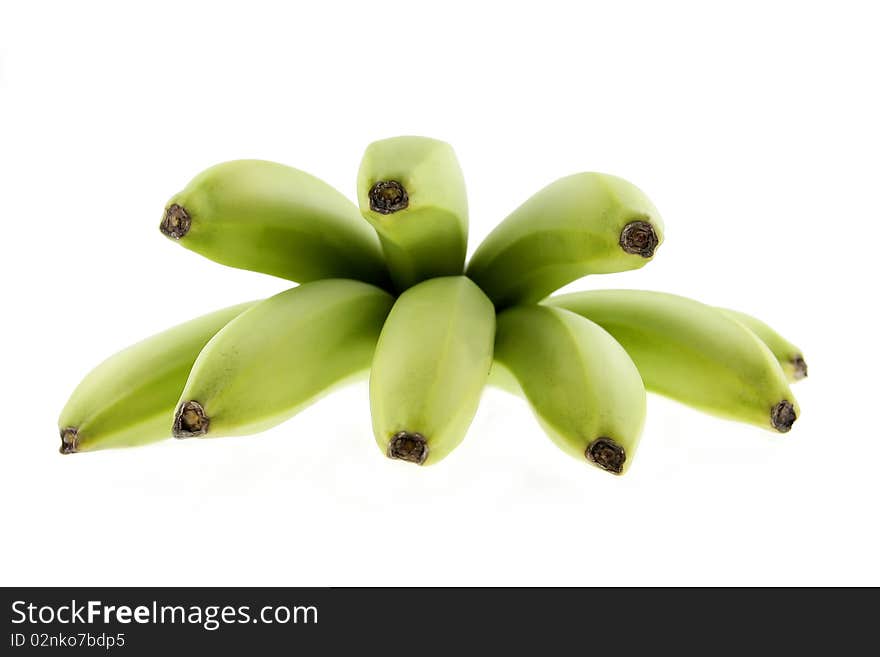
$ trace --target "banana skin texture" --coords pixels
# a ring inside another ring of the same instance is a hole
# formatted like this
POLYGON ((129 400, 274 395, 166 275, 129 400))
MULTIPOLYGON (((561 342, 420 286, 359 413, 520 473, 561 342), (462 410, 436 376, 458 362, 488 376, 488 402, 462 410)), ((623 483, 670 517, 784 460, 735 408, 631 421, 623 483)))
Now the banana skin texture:
POLYGON ((807 377, 808 373, 807 363, 804 359, 802 350, 786 339, 767 324, 757 318, 741 312, 724 308, 719 308, 720 311, 738 321, 751 331, 766 344, 782 367, 789 381, 794 382, 807 377))
POLYGON ((66 454, 110 448, 144 445, 171 437, 169 420, 192 366, 202 349, 214 335, 233 319, 257 302, 250 302, 226 308, 179 325, 142 341, 108 358, 89 373, 76 388, 60 415, 61 453, 66 454))
POLYGON ((423 137, 405 136, 376 141, 368 146, 362 158, 357 179, 358 201, 362 215, 374 228, 379 237, 395 287, 400 292, 425 279, 463 274, 468 228, 468 208, 464 179, 454 149, 444 142, 423 137))
POLYGON ((600 326, 567 310, 535 305, 510 308, 498 315, 492 381, 510 392, 520 392, 528 400, 535 415, 553 441, 565 452, 613 474, 625 474, 636 451, 646 415, 646 392, 637 368, 622 347, 600 326))
POLYGON ((302 171, 276 163, 259 160, 237 160, 216 165, 202 172, 167 203, 160 227, 162 233, 187 248, 224 265, 269 274, 300 283, 329 278, 348 278, 365 281, 383 287, 391 286, 378 238, 364 222, 355 206, 333 187, 302 171))
POLYGON ((437 463, 451 452, 463 439, 476 411, 492 364, 495 317, 493 305, 472 281, 462 276, 430 279, 409 289, 398 298, 382 330, 370 373, 370 400, 375 438, 380 448, 388 457, 422 465, 437 463))
MULTIPOLYGON (((304 284, 276 295, 254 306, 231 322, 210 341, 198 356, 179 399, 173 421, 173 435, 178 438, 227 436, 252 434, 279 424, 336 387, 364 373, 369 367, 380 331, 393 302, 391 295, 375 286, 352 280, 328 279, 304 284)), ((169 414, 165 425, 172 422, 169 414)))
POLYGON ((541 190, 520 206, 492 231, 478 248, 469 262, 467 273, 486 293, 500 310, 515 304, 538 302, 559 288, 586 275, 620 272, 640 268, 650 261, 663 239, 663 223, 654 205, 637 187, 619 177, 598 173, 579 173, 560 179, 541 190))
POLYGON ((770 349, 753 333, 727 314, 692 299, 659 292, 631 290, 601 290, 562 295, 545 301, 548 306, 567 309, 592 320, 608 331, 625 349, 637 366, 647 389, 656 392, 715 415, 744 422, 783 433, 788 432, 800 413, 798 405, 789 388, 785 374, 770 349))

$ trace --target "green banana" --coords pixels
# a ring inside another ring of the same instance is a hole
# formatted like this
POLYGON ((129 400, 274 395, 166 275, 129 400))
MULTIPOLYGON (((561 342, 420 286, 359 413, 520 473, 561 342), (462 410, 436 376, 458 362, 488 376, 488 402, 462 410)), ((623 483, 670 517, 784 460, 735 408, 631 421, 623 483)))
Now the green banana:
POLYGON ((546 432, 562 450, 614 474, 623 474, 630 464, 638 444, 646 413, 645 389, 636 366, 621 346, 601 326, 563 309, 531 305, 510 308, 498 315, 493 380, 501 380, 504 388, 510 391, 515 389, 510 379, 515 380, 546 432))
POLYGON ((655 207, 639 189, 621 178, 599 173, 580 173, 557 180, 527 200, 490 233, 472 256, 466 272, 486 293, 500 309, 519 303, 536 303, 561 287, 585 275, 620 272, 640 268, 650 260, 663 239, 663 223, 655 207))
POLYGON ((599 290, 552 297, 544 303, 550 306, 567 309, 592 320, 607 330, 626 350, 637 366, 648 389, 716 415, 749 423, 783 433, 789 431, 800 412, 782 369, 768 347, 753 333, 728 315, 717 309, 687 298, 658 292, 631 290, 599 290))
POLYGON ((385 287, 389 285, 387 270, 376 235, 363 221, 356 207, 339 192, 324 182, 302 171, 276 163, 258 160, 237 160, 216 165, 202 172, 168 202, 160 227, 161 232, 185 247, 224 265, 269 274, 301 283, 326 278, 352 278, 385 287))
POLYGON ((93 369, 76 388, 61 413, 59 420, 62 454, 141 445, 172 437, 167 423, 192 366, 205 344, 230 321, 256 302, 251 302, 230 307, 195 319, 148 338, 112 356, 93 369))
POLYGON ((392 278, 399 292, 427 278, 457 275, 463 273, 468 231, 468 211, 464 180, 455 154, 451 146, 441 141, 422 137, 405 136, 377 141, 368 146, 363 156, 358 174, 358 199, 362 215, 372 225, 379 236, 392 278))
POLYGON ((807 377, 808 369, 801 350, 778 333, 772 328, 761 320, 741 312, 729 309, 718 308, 724 313, 738 321, 751 331, 766 344, 782 367, 789 381, 796 381, 807 377))
POLYGON ((460 443, 475 414, 492 362, 495 316, 492 304, 472 281, 462 276, 430 279, 409 289, 398 298, 381 332, 370 375, 370 397, 374 435, 379 446, 388 457, 420 464, 431 464, 440 461, 460 443))
POLYGON ((394 299, 383 290, 363 282, 339 279, 328 279, 304 284, 276 295, 252 307, 227 325, 204 347, 194 365, 179 400, 173 422, 173 435, 178 438, 205 436, 214 437, 255 433, 279 424, 336 386, 350 380, 368 369, 382 325, 394 299))

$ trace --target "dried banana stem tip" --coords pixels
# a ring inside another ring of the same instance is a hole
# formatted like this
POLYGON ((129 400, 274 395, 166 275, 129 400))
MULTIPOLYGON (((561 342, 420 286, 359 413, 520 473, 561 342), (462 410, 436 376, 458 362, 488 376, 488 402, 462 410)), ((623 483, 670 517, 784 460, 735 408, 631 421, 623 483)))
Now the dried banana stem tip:
POLYGON ((71 454, 77 452, 78 442, 78 429, 75 427, 67 427, 60 430, 61 445, 59 450, 61 454, 71 454))
POLYGON ((191 218, 185 208, 177 204, 172 204, 167 207, 162 221, 160 225, 160 231, 168 237, 175 239, 180 239, 186 235, 190 229, 191 223, 191 218))
POLYGON ((808 368, 803 356, 799 355, 792 359, 792 363, 794 371, 794 379, 799 380, 808 377, 808 368))
POLYGON ((770 418, 773 428, 782 433, 788 432, 791 428, 797 417, 793 404, 785 399, 774 406, 771 410, 770 418))
POLYGON ((406 190, 402 184, 393 180, 375 182, 369 192, 370 206, 371 210, 383 214, 389 214, 408 208, 408 195, 406 190))
POLYGON ((623 448, 610 438, 604 437, 600 437, 590 443, 586 450, 585 455, 588 461, 594 464, 604 470, 616 474, 621 474, 626 460, 626 454, 623 448))
POLYGON ((658 244, 658 238, 653 226, 647 221, 639 220, 628 223, 621 232, 619 244, 625 252, 647 258, 652 257, 658 244))
POLYGON ((210 424, 210 420, 201 404, 196 401, 190 401, 182 402, 175 413, 173 428, 173 436, 176 438, 186 438, 202 436, 207 433, 210 424))
POLYGON ((403 431, 398 433, 393 436, 389 444, 387 452, 387 456, 392 459, 397 459, 418 464, 419 465, 423 464, 428 455, 428 449, 427 442, 424 436, 418 433, 411 433, 403 431))

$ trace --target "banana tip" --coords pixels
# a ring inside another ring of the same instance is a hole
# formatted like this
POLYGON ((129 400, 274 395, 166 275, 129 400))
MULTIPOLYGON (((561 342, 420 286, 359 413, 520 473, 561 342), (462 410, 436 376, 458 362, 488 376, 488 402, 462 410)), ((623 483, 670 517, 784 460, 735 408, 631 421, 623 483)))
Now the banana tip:
POLYGON ((65 427, 60 430, 61 445, 58 451, 62 454, 71 454, 77 452, 78 442, 78 429, 75 427, 65 427))
POLYGON ((175 414, 172 432, 173 436, 179 439, 202 436, 207 433, 210 424, 210 420, 204 410, 203 406, 197 401, 191 400, 181 403, 178 407, 175 414))
POLYGON ((390 214, 407 208, 409 199, 407 192, 403 185, 399 182, 394 180, 376 182, 369 191, 370 209, 381 214, 390 214))
POLYGON ((792 427, 797 417, 793 404, 786 400, 782 400, 771 409, 770 417, 773 428, 780 433, 787 433, 792 427))
POLYGON ((808 368, 803 356, 797 355, 791 360, 794 372, 794 379, 797 380, 807 378, 808 374, 808 368))
POLYGON ((402 460, 420 465, 424 463, 428 455, 428 448, 427 441, 424 436, 418 433, 412 433, 404 431, 393 434, 387 450, 387 456, 392 459, 402 460))
POLYGON ((166 208, 160 227, 160 231, 165 235, 170 238, 179 240, 187 234, 191 226, 191 217, 185 208, 179 204, 173 203, 166 208))
POLYGON ((626 460, 626 454, 624 448, 608 437, 600 437, 590 443, 586 450, 585 455, 588 461, 602 469, 617 475, 621 474, 626 460))
POLYGON ((641 220, 637 220, 629 223, 621 230, 619 243, 622 249, 627 253, 638 255, 644 258, 651 258, 654 254, 659 242, 658 236, 652 224, 647 221, 641 220))

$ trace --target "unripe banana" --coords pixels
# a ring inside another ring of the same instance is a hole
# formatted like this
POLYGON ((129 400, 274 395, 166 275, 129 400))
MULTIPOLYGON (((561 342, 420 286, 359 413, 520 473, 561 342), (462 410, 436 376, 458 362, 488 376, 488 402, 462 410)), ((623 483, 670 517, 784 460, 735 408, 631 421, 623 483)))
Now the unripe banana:
POLYGON ((478 248, 469 262, 467 273, 486 293, 499 309, 515 304, 537 302, 561 287, 585 275, 620 272, 640 268, 650 261, 663 238, 663 222, 650 200, 637 188, 621 178, 601 173, 580 173, 557 180, 527 200, 492 231, 478 248))
POLYGON ((378 233, 393 281, 399 292, 427 278, 458 275, 463 272, 468 230, 468 209, 464 180, 453 148, 442 141, 421 137, 404 136, 378 141, 368 146, 363 156, 358 175, 358 197, 361 213, 378 233))
POLYGON ((492 304, 472 281, 462 276, 431 279, 410 288, 398 298, 383 328, 373 361, 370 378, 370 396, 374 435, 379 446, 388 457, 418 464, 432 464, 442 459, 461 442, 476 411, 492 362, 495 316, 492 304))
POLYGON ((251 302, 230 307, 195 319, 148 338, 108 358, 89 373, 76 388, 61 413, 59 420, 62 454, 141 445, 171 437, 169 419, 194 362, 205 344, 230 321, 257 302, 251 302))
POLYGON ((732 317, 748 328, 765 343, 782 367, 789 381, 796 381, 807 377, 808 369, 801 350, 782 336, 771 327, 762 321, 756 318, 741 312, 729 309, 719 308, 722 312, 732 317))
POLYGON ((219 164, 202 172, 168 202, 160 227, 161 232, 185 247, 224 265, 265 273, 301 283, 326 278, 351 278, 383 286, 390 284, 377 236, 363 221, 356 207, 332 186, 302 171, 276 163, 258 160, 239 160, 219 164))
MULTIPOLYGON (((614 474, 623 474, 630 465, 639 441, 646 413, 646 394, 638 370, 623 348, 604 330, 594 323, 566 310, 541 306, 517 306, 500 313, 497 322, 493 379, 503 381, 512 375, 546 432, 562 450, 614 474)), ((513 385, 501 383, 506 390, 514 390, 513 385)))
POLYGON ((333 388, 365 372, 369 367, 382 325, 394 299, 381 289, 359 281, 328 279, 308 283, 281 293, 254 306, 231 322, 205 346, 194 365, 179 400, 173 422, 173 435, 178 438, 253 434, 279 424, 333 388))
POLYGON ((789 430, 799 414, 799 407, 789 388, 784 372, 767 346, 750 330, 720 310, 683 297, 658 292, 631 290, 599 290, 562 295, 545 301, 546 305, 570 310, 595 322, 607 330, 626 350, 637 366, 647 389, 667 396, 713 414, 785 433, 789 430))

